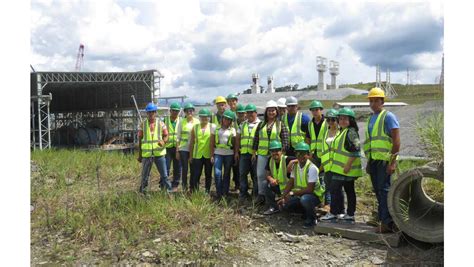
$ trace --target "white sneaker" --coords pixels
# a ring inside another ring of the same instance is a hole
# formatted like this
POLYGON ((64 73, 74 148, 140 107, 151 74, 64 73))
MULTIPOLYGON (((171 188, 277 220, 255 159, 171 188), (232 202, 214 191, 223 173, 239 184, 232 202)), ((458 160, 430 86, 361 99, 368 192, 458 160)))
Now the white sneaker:
POLYGON ((355 221, 355 217, 354 216, 350 216, 347 214, 345 214, 339 217, 341 218, 338 219, 342 220, 347 221, 353 221, 351 222, 355 221))
POLYGON ((322 221, 327 221, 332 220, 337 218, 337 216, 331 213, 328 213, 319 219, 322 221))

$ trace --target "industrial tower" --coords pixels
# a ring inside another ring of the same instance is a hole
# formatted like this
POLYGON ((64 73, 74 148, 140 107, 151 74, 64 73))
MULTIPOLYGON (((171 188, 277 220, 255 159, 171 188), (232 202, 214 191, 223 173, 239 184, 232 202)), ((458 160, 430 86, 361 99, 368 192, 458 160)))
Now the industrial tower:
POLYGON ((329 70, 331 77, 331 82, 330 89, 338 89, 338 86, 336 81, 336 77, 339 73, 339 64, 337 61, 331 60, 329 64, 329 70))
POLYGON ((327 59, 324 57, 318 56, 316 60, 317 69, 318 73, 318 81, 317 90, 319 91, 326 90, 326 87, 324 81, 324 72, 328 71, 327 70, 327 59))
POLYGON ((81 71, 83 65, 84 49, 84 45, 80 43, 77 55, 76 63, 75 67, 75 71, 81 71))
POLYGON ((258 73, 254 73, 253 75, 252 73, 252 84, 251 88, 252 90, 252 94, 259 94, 260 92, 259 79, 259 75, 258 73))
POLYGON ((268 76, 267 78, 267 82, 268 86, 267 93, 273 93, 275 92, 273 82, 273 76, 268 76))

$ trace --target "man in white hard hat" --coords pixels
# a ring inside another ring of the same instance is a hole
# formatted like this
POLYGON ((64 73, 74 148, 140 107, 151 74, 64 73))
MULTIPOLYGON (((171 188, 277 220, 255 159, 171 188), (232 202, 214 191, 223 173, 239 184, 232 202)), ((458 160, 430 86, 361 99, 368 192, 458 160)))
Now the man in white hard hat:
POLYGON ((295 96, 291 96, 286 99, 287 112, 288 113, 281 117, 281 120, 288 129, 289 133, 289 141, 290 145, 288 150, 286 151, 286 155, 291 156, 295 156, 294 148, 296 144, 305 141, 306 133, 308 130, 308 125, 311 119, 308 115, 304 114, 298 110, 298 101, 295 96))
POLYGON ((277 102, 278 109, 279 111, 279 115, 281 119, 284 115, 286 115, 287 110, 286 99, 284 98, 279 98, 277 102))

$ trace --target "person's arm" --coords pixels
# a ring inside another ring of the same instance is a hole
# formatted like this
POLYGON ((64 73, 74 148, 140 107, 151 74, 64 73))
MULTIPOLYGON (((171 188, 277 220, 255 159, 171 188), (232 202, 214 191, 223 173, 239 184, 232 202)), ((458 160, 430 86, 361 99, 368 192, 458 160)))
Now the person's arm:
POLYGON ((294 179, 292 176, 287 182, 287 184, 284 189, 282 193, 282 195, 280 199, 277 203, 279 207, 281 207, 285 205, 289 198, 289 194, 292 189, 293 189, 294 183, 294 179))
POLYGON ((390 161, 388 166, 387 167, 387 173, 389 174, 393 174, 396 168, 397 161, 397 157, 399 152, 400 146, 400 133, 399 128, 394 128, 391 130, 392 142, 392 148, 390 161))
POLYGON ((271 172, 268 170, 266 170, 266 178, 268 182, 270 185, 274 186, 278 185, 278 181, 272 177, 271 172))
POLYGON ((195 132, 194 127, 197 127, 195 126, 197 125, 193 126, 191 132, 190 132, 189 149, 189 162, 193 161, 192 160, 193 151, 195 139, 195 132))
POLYGON ((356 158, 360 157, 360 142, 358 134, 355 130, 354 128, 350 128, 347 135, 346 136, 345 145, 345 149, 352 155, 348 157, 348 160, 344 166, 343 172, 346 174, 351 170, 352 164, 356 158))
POLYGON ((253 127, 257 127, 254 137, 252 147, 252 156, 251 160, 254 161, 256 160, 256 153, 258 149, 259 141, 259 131, 264 130, 262 124, 262 122, 259 122, 258 124, 253 127))
POLYGON ((211 163, 214 163, 214 155, 216 142, 215 141, 215 133, 216 132, 212 131, 210 137, 210 157, 211 163))
POLYGON ((142 160, 142 156, 141 147, 143 135, 143 131, 142 130, 138 130, 138 134, 137 132, 138 138, 138 157, 137 159, 141 164, 142 160))
POLYGON ((301 196, 305 194, 313 194, 317 182, 319 185, 319 174, 317 169, 316 166, 312 166, 308 171, 308 179, 307 186, 305 189, 299 190, 294 192, 294 195, 299 196, 301 196))
POLYGON ((157 122, 160 123, 162 128, 162 140, 159 140, 159 146, 162 147, 167 143, 168 139, 168 131, 165 124, 163 122, 159 121, 157 122))
POLYGON ((282 146, 283 153, 287 153, 285 152, 288 151, 290 147, 289 146, 289 136, 288 129, 284 123, 281 123, 281 130, 280 135, 282 146))
POLYGON ((234 166, 237 166, 239 162, 240 146, 240 133, 237 133, 236 136, 233 137, 234 151, 234 166))

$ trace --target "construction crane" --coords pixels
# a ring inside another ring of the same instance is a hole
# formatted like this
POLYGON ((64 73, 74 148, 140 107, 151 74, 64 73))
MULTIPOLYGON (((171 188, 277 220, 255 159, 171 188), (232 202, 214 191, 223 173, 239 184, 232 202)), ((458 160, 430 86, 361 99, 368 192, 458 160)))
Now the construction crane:
POLYGON ((76 63, 75 67, 75 71, 81 71, 83 65, 84 49, 84 45, 80 43, 77 55, 76 63))

